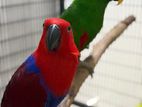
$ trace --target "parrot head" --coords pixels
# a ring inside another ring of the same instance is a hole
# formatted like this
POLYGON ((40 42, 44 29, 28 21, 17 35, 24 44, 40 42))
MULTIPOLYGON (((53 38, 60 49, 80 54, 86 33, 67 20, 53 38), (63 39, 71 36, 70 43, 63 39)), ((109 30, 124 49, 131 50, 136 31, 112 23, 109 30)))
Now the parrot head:
POLYGON ((74 42, 74 39, 71 27, 69 22, 66 21, 60 18, 49 18, 45 19, 43 26, 43 32, 38 49, 44 53, 72 53, 78 55, 79 55, 79 52, 74 42))

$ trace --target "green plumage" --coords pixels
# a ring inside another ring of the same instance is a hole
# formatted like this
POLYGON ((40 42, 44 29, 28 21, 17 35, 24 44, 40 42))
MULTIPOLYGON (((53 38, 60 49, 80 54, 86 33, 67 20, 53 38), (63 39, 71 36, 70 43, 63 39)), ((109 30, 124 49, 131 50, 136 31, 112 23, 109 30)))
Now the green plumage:
POLYGON ((76 44, 80 51, 88 45, 90 41, 92 41, 100 30, 103 24, 103 21, 105 9, 110 0, 74 0, 74 1, 71 5, 71 6, 59 17, 64 19, 68 21, 69 21, 72 27, 74 35, 74 39, 76 44), (82 49, 80 49, 79 45, 80 41, 80 37, 85 33, 87 33, 89 37, 89 38, 85 44, 82 49))

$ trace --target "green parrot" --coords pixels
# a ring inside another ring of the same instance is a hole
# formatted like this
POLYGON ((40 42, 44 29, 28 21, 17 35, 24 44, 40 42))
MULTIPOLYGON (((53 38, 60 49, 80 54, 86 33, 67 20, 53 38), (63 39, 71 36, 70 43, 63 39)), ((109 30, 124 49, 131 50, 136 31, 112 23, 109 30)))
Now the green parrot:
POLYGON ((119 5, 123 0, 74 0, 72 4, 61 14, 60 18, 62 18, 66 20, 71 24, 74 36, 74 38, 76 45, 80 51, 86 47, 89 43, 91 41, 95 38, 97 34, 100 30, 102 28, 104 16, 105 10, 107 6, 110 1, 117 1, 119 5))

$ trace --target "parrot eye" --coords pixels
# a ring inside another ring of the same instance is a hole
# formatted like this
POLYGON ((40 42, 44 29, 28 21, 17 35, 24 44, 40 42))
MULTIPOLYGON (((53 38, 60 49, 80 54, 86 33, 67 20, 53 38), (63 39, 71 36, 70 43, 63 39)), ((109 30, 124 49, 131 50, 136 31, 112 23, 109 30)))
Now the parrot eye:
POLYGON ((67 29, 68 33, 69 32, 71 31, 71 27, 69 26, 67 29))

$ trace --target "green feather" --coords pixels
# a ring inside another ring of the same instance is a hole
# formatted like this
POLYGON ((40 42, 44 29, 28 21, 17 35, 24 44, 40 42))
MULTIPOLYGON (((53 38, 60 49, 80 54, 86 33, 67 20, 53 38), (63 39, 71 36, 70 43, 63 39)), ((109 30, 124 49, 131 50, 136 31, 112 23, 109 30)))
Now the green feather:
POLYGON ((97 34, 100 30, 103 24, 103 21, 105 9, 110 0, 74 0, 72 4, 71 3, 70 7, 59 17, 64 19, 68 21, 69 21, 72 27, 74 35, 74 39, 77 46, 79 49, 79 42, 81 35, 85 32, 87 32, 89 36, 89 39, 84 47, 85 48, 89 43, 91 41, 95 38, 97 34))

